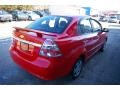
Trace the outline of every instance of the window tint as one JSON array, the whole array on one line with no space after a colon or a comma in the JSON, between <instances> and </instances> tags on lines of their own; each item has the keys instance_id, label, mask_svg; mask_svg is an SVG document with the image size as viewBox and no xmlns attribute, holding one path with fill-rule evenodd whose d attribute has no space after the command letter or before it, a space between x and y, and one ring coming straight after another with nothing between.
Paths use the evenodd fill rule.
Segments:
<instances>
[{"instance_id":1,"label":"window tint","mask_svg":"<svg viewBox=\"0 0 120 90\"><path fill-rule=\"evenodd\" d=\"M3 14L8 14L8 12L4 11L3 10Z\"/></svg>"},{"instance_id":2,"label":"window tint","mask_svg":"<svg viewBox=\"0 0 120 90\"><path fill-rule=\"evenodd\" d=\"M7 14L9 13L5 11L0 11L0 15Z\"/></svg>"},{"instance_id":3,"label":"window tint","mask_svg":"<svg viewBox=\"0 0 120 90\"><path fill-rule=\"evenodd\" d=\"M25 14L23 12L19 11L18 10L17 14Z\"/></svg>"},{"instance_id":4,"label":"window tint","mask_svg":"<svg viewBox=\"0 0 120 90\"><path fill-rule=\"evenodd\" d=\"M1 16L3 14L1 10L0 13Z\"/></svg>"},{"instance_id":5,"label":"window tint","mask_svg":"<svg viewBox=\"0 0 120 90\"><path fill-rule=\"evenodd\" d=\"M92 32L92 30L90 22L88 19L87 19L80 21L80 23L78 25L78 32L79 34L90 33Z\"/></svg>"},{"instance_id":6,"label":"window tint","mask_svg":"<svg viewBox=\"0 0 120 90\"><path fill-rule=\"evenodd\" d=\"M17 12L15 11L13 11L12 14L17 14Z\"/></svg>"},{"instance_id":7,"label":"window tint","mask_svg":"<svg viewBox=\"0 0 120 90\"><path fill-rule=\"evenodd\" d=\"M96 21L92 19L91 22L93 30L93 32L101 31L101 27L99 23Z\"/></svg>"},{"instance_id":8,"label":"window tint","mask_svg":"<svg viewBox=\"0 0 120 90\"><path fill-rule=\"evenodd\" d=\"M40 18L40 19L35 21L26 27L27 28L33 29L41 31L49 32L56 33L62 33L67 27L71 21L73 19L71 17L59 16L45 16L47 17Z\"/></svg>"}]
</instances>

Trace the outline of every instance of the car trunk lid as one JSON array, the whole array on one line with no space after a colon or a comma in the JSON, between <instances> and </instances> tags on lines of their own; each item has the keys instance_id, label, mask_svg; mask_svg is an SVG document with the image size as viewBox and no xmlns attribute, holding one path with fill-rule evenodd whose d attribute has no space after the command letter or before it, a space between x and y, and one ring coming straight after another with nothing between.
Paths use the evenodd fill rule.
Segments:
<instances>
[{"instance_id":1,"label":"car trunk lid","mask_svg":"<svg viewBox=\"0 0 120 90\"><path fill-rule=\"evenodd\" d=\"M35 58L39 55L40 49L42 45L46 38L48 38L53 39L56 35L57 34L48 33L34 30L25 28L21 28L15 27L14 26L15 30L13 34L13 39L15 40L13 40L15 43L15 47L19 54L28 59L32 59L31 60Z\"/></svg>"}]
</instances>

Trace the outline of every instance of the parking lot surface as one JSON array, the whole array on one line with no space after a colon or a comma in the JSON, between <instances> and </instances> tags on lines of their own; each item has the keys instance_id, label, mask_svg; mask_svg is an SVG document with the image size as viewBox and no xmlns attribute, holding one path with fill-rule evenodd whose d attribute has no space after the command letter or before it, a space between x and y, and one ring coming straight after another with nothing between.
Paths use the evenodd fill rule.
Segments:
<instances>
[{"instance_id":1,"label":"parking lot surface","mask_svg":"<svg viewBox=\"0 0 120 90\"><path fill-rule=\"evenodd\" d=\"M120 29L119 25L116 29L115 25L113 28L109 29L108 38L108 40L105 51L103 52L99 52L95 55L87 62L83 68L81 75L75 80L72 80L71 77L65 77L55 80L46 81L44 80L39 79L32 75L27 72L19 67L19 66L14 63L10 57L9 52L9 47L11 43L10 32L12 31L10 23L6 23L6 26L4 26L2 27L2 24L0 24L1 29L7 26L6 30L7 35L6 33L7 38L2 38L2 36L1 35L0 44L0 84L120 84L120 47ZM29 23L31 22L13 22L12 21L12 26L16 25L19 26L23 26L23 27ZM9 32L7 30L10 29ZM22 24L24 23L24 25ZM14 24L15 23L17 24Z\"/></svg>"}]
</instances>

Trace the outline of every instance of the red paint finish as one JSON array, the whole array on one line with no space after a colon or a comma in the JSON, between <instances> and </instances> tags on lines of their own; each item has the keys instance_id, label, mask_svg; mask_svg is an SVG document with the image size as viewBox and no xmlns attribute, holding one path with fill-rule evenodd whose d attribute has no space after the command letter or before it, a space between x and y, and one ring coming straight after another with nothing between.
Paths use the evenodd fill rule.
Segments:
<instances>
[{"instance_id":1,"label":"red paint finish","mask_svg":"<svg viewBox=\"0 0 120 90\"><path fill-rule=\"evenodd\" d=\"M98 51L102 46L105 42L107 37L106 34L106 32L101 32L103 31L93 33L85 34L78 35L77 30L78 21L83 19L86 17L75 17L71 16L72 18L72 20L65 30L61 33L59 34L55 33L51 33L47 32L39 31L32 29L20 28L16 28L16 29L13 34L13 42L10 48L10 54L14 61L20 66L32 74L42 79L47 80L56 79L64 76L69 74L71 72L72 68L76 61L79 57L84 57L84 59L85 61ZM45 45L44 47L44 42L47 40L46 45L48 44L53 45L52 49L47 49L47 51ZM49 55L47 56L44 55Z\"/></svg>"}]
</instances>

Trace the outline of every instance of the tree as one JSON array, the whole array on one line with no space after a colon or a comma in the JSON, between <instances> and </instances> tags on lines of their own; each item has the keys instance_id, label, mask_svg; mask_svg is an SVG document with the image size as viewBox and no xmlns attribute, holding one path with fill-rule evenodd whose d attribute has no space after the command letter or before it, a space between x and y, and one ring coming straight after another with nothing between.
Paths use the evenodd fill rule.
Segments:
<instances>
[{"instance_id":1,"label":"tree","mask_svg":"<svg viewBox=\"0 0 120 90\"><path fill-rule=\"evenodd\" d=\"M0 5L0 9L8 11L13 10L32 10L33 8L33 6L31 5Z\"/></svg>"}]
</instances>

